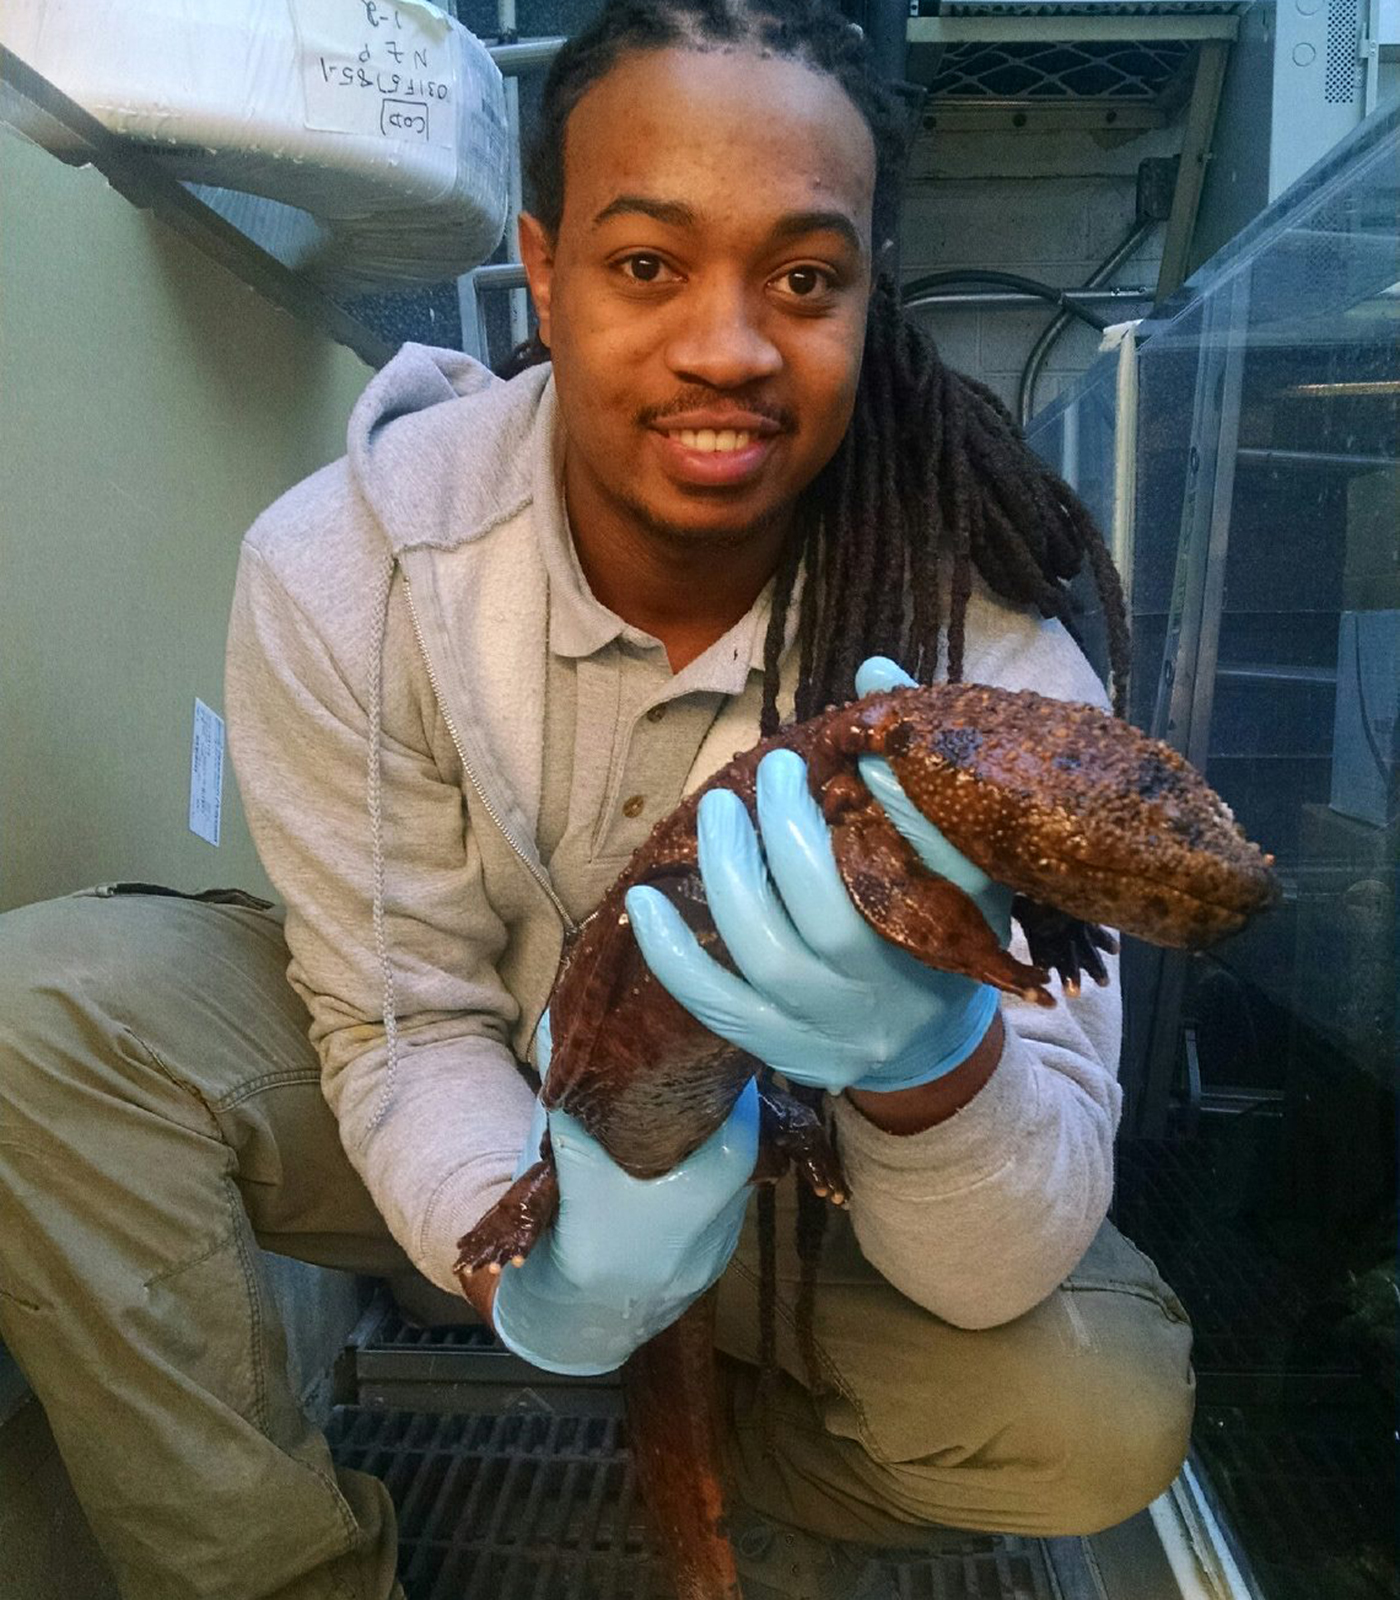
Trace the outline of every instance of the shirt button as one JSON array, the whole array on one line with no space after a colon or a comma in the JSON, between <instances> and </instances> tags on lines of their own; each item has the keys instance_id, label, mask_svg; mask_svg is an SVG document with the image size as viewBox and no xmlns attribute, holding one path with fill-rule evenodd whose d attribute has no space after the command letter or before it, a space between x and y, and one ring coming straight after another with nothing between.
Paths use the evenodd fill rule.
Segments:
<instances>
[{"instance_id":1,"label":"shirt button","mask_svg":"<svg viewBox=\"0 0 1400 1600\"><path fill-rule=\"evenodd\" d=\"M647 720L653 723L658 723L662 721L666 714L666 707L664 704L655 706L646 713Z\"/></svg>"},{"instance_id":2,"label":"shirt button","mask_svg":"<svg viewBox=\"0 0 1400 1600\"><path fill-rule=\"evenodd\" d=\"M624 802L622 808L623 814L629 818L634 818L640 814L643 809L645 802L643 795L633 795Z\"/></svg>"}]
</instances>

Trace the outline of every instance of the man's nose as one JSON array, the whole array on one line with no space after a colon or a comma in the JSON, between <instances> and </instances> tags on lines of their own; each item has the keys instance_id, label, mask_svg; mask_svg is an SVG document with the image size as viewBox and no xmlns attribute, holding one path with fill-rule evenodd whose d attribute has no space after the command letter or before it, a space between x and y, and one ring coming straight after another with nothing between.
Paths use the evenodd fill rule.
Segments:
<instances>
[{"instance_id":1,"label":"man's nose","mask_svg":"<svg viewBox=\"0 0 1400 1600\"><path fill-rule=\"evenodd\" d=\"M676 376L720 389L734 388L774 374L782 366L782 355L764 327L766 307L747 285L719 280L697 285L676 304L677 322L667 347L667 360Z\"/></svg>"}]
</instances>

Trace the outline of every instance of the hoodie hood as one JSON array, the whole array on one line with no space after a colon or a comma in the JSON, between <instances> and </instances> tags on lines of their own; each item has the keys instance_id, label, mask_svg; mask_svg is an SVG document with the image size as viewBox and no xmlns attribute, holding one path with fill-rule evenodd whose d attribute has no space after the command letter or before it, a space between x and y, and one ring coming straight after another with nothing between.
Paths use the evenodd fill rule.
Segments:
<instances>
[{"instance_id":1,"label":"hoodie hood","mask_svg":"<svg viewBox=\"0 0 1400 1600\"><path fill-rule=\"evenodd\" d=\"M544 363L507 382L462 352L407 343L373 379L354 408L349 421L347 448L350 472L384 532L394 555L417 546L450 549L475 539L521 511L534 493L530 439L543 390L552 370ZM483 435L495 441L490 453L479 449Z\"/></svg>"}]
</instances>

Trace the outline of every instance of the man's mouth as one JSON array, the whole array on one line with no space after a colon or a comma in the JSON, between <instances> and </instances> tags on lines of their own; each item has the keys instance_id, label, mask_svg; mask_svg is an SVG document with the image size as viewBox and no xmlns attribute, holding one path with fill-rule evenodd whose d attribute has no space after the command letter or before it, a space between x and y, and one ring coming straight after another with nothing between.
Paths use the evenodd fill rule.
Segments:
<instances>
[{"instance_id":1,"label":"man's mouth","mask_svg":"<svg viewBox=\"0 0 1400 1600\"><path fill-rule=\"evenodd\" d=\"M752 427L656 425L650 432L659 447L661 464L669 477L683 486L703 490L735 490L750 484L764 469L778 441L779 430L771 424L761 422Z\"/></svg>"},{"instance_id":2,"label":"man's mouth","mask_svg":"<svg viewBox=\"0 0 1400 1600\"><path fill-rule=\"evenodd\" d=\"M667 433L687 448L705 452L729 453L746 448L755 436L748 430L702 428L698 429L666 429Z\"/></svg>"}]
</instances>

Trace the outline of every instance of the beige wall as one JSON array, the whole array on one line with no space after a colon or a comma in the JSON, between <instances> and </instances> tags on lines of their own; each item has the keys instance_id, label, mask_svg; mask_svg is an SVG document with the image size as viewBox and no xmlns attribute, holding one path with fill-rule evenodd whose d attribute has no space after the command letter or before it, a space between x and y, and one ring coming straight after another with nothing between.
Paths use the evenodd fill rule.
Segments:
<instances>
[{"instance_id":1,"label":"beige wall","mask_svg":"<svg viewBox=\"0 0 1400 1600\"><path fill-rule=\"evenodd\" d=\"M72 169L11 133L0 131L0 909L107 879L152 879L186 889L233 883L266 892L225 758L222 842L217 849L188 830L190 746L195 697L222 714L222 646L239 539L258 512L292 483L342 452L346 416L370 370L351 352L300 326L108 187L96 171Z\"/></svg>"}]
</instances>

